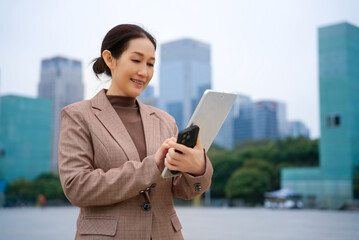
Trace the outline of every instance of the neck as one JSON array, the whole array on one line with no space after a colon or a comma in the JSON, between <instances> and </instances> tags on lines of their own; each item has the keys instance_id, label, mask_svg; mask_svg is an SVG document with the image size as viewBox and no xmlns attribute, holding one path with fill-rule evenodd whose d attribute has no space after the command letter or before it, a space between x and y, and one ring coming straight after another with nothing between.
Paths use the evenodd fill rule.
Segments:
<instances>
[{"instance_id":1,"label":"neck","mask_svg":"<svg viewBox=\"0 0 359 240\"><path fill-rule=\"evenodd\" d=\"M122 91L115 90L113 87L112 89L110 85L110 88L106 91L106 95L121 96L125 97L129 97L130 96L126 96L123 92L122 94Z\"/></svg>"}]
</instances>

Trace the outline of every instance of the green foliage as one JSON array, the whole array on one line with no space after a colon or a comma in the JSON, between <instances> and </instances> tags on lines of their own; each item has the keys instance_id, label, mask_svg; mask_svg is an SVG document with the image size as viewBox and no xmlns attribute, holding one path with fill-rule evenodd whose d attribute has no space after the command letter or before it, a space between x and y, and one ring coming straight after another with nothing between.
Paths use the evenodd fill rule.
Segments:
<instances>
[{"instance_id":1,"label":"green foliage","mask_svg":"<svg viewBox=\"0 0 359 240\"><path fill-rule=\"evenodd\" d=\"M57 199L59 198L64 199L64 196L59 177L50 173L45 173L47 174L42 174L37 177L34 182L34 191L37 195L41 194L45 196L47 200L48 199Z\"/></svg>"},{"instance_id":2,"label":"green foliage","mask_svg":"<svg viewBox=\"0 0 359 240\"><path fill-rule=\"evenodd\" d=\"M269 159L277 164L284 163L293 164L296 166L319 166L319 154L318 150L319 140L310 140L304 137L300 137L295 139L291 138L287 138L283 140L276 141L276 147L275 154Z\"/></svg>"},{"instance_id":3,"label":"green foliage","mask_svg":"<svg viewBox=\"0 0 359 240\"><path fill-rule=\"evenodd\" d=\"M4 194L8 197L14 198L18 198L28 202L35 201L36 197L36 195L33 191L34 187L34 183L31 181L23 179L19 179L12 182L8 184Z\"/></svg>"},{"instance_id":4,"label":"green foliage","mask_svg":"<svg viewBox=\"0 0 359 240\"><path fill-rule=\"evenodd\" d=\"M244 198L248 202L257 202L261 200L265 191L277 190L280 186L280 169L284 167L318 166L319 162L318 145L318 140L311 140L303 137L294 139L290 138L274 141L263 140L257 141L249 141L238 144L234 150L230 151L217 148L208 153L214 168L214 174L212 180L211 193L213 197L225 197L227 192L232 197L239 196ZM238 182L243 183L244 180L238 181L238 172L240 170L249 171L253 179L259 171L263 176L259 181L267 180L266 184L263 183L262 188L250 185L252 189L250 194L243 191L238 195L234 188L238 186ZM241 175L245 179L249 179L249 175ZM236 181L236 183L230 183L230 181ZM235 171L237 177L233 176Z\"/></svg>"},{"instance_id":5,"label":"green foliage","mask_svg":"<svg viewBox=\"0 0 359 240\"><path fill-rule=\"evenodd\" d=\"M44 195L47 200L55 200L53 199L62 200L66 200L60 182L59 177L50 173L48 173L39 175L36 179L32 181L23 179L16 180L8 184L5 193L6 197L11 203L11 205L26 204L34 204L40 194Z\"/></svg>"},{"instance_id":6,"label":"green foliage","mask_svg":"<svg viewBox=\"0 0 359 240\"><path fill-rule=\"evenodd\" d=\"M270 162L266 160L262 159L249 159L244 162L242 169L248 169L250 168L259 170L269 178L268 186L268 190L274 190L279 188L280 186L280 173L279 169Z\"/></svg>"},{"instance_id":7,"label":"green foliage","mask_svg":"<svg viewBox=\"0 0 359 240\"><path fill-rule=\"evenodd\" d=\"M244 158L260 158L265 159L275 164L281 164L285 163L289 165L300 166L318 166L319 162L318 144L318 140L312 140L302 137L300 137L295 139L291 138L287 138L282 140L278 140L274 142L269 142L265 145L261 144L249 146L248 148L242 150L242 154Z\"/></svg>"},{"instance_id":8,"label":"green foliage","mask_svg":"<svg viewBox=\"0 0 359 240\"><path fill-rule=\"evenodd\" d=\"M211 192L212 197L222 198L225 197L225 193L224 188L229 177L235 170L241 166L244 160L237 152L229 151L222 151L215 154L209 154L209 159L210 157L214 170L212 179Z\"/></svg>"},{"instance_id":9,"label":"green foliage","mask_svg":"<svg viewBox=\"0 0 359 240\"><path fill-rule=\"evenodd\" d=\"M228 196L236 198L237 197L243 198L247 203L258 203L262 201L263 192L267 192L269 188L270 178L267 173L255 168L240 168L235 171L231 176L229 180L226 185L225 189Z\"/></svg>"}]
</instances>

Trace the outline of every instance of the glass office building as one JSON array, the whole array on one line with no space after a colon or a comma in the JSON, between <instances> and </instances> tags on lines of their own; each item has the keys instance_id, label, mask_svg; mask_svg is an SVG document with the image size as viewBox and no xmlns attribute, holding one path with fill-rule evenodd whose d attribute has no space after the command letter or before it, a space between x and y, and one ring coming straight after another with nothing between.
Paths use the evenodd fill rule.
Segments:
<instances>
[{"instance_id":1,"label":"glass office building","mask_svg":"<svg viewBox=\"0 0 359 240\"><path fill-rule=\"evenodd\" d=\"M275 101L258 101L253 104L253 138L257 140L263 139L274 140L285 138L287 135L286 107L284 103L279 102Z\"/></svg>"},{"instance_id":2,"label":"glass office building","mask_svg":"<svg viewBox=\"0 0 359 240\"><path fill-rule=\"evenodd\" d=\"M58 143L60 127L60 115L62 108L72 103L83 100L84 96L84 86L82 80L82 69L81 62L61 57L54 57L54 58L42 60L41 67L41 78L38 87L38 98L44 98L51 99L53 103L53 120L52 147L52 157L51 164L53 172L57 172L58 164L57 157L58 159Z\"/></svg>"},{"instance_id":3,"label":"glass office building","mask_svg":"<svg viewBox=\"0 0 359 240\"><path fill-rule=\"evenodd\" d=\"M20 178L31 179L36 178L39 174L50 172L51 148L52 122L52 101L47 99L38 99L9 95L0 97L0 181L9 182Z\"/></svg>"},{"instance_id":4,"label":"glass office building","mask_svg":"<svg viewBox=\"0 0 359 240\"><path fill-rule=\"evenodd\" d=\"M176 120L179 129L185 128L199 100L206 89L211 89L211 75L210 52L210 47L208 44L195 40L186 38L162 44L161 48L160 83L160 93L157 106L171 114Z\"/></svg>"},{"instance_id":5,"label":"glass office building","mask_svg":"<svg viewBox=\"0 0 359 240\"><path fill-rule=\"evenodd\" d=\"M240 94L238 94L236 99L216 138L213 142L223 148L230 149L234 148L237 143L253 139L253 104L250 97Z\"/></svg>"},{"instance_id":6,"label":"glass office building","mask_svg":"<svg viewBox=\"0 0 359 240\"><path fill-rule=\"evenodd\" d=\"M327 208L338 209L348 200L353 199L352 179L356 169L359 165L359 61L359 28L348 23L342 23L320 28L319 29L319 73L320 95L320 123L321 127L320 148L320 167L316 168L284 169L281 173L281 183L282 187L289 187L301 193L307 198L315 199L318 206Z\"/></svg>"},{"instance_id":7,"label":"glass office building","mask_svg":"<svg viewBox=\"0 0 359 240\"><path fill-rule=\"evenodd\" d=\"M310 133L309 129L305 126L305 124L300 121L291 121L289 122L288 123L288 137L296 138L301 137L301 136L306 138L310 138Z\"/></svg>"}]
</instances>

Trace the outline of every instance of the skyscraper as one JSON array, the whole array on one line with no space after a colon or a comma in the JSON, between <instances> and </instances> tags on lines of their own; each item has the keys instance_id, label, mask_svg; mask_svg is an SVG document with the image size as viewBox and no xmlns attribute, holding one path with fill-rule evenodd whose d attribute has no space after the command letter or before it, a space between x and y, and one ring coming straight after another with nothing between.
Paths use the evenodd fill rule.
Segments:
<instances>
[{"instance_id":1,"label":"skyscraper","mask_svg":"<svg viewBox=\"0 0 359 240\"><path fill-rule=\"evenodd\" d=\"M53 124L52 147L51 168L55 173L57 170L58 143L60 124L60 113L63 107L77 101L83 100L84 92L84 88L82 80L82 69L81 62L61 57L55 57L50 59L43 59L41 66L41 78L38 87L38 97L52 99L53 103Z\"/></svg>"},{"instance_id":2,"label":"skyscraper","mask_svg":"<svg viewBox=\"0 0 359 240\"><path fill-rule=\"evenodd\" d=\"M252 106L253 104L248 96L238 94L236 100L233 105L217 136L213 142L223 148L230 149L234 148L237 143L247 140L253 139L253 130L252 126L253 122Z\"/></svg>"},{"instance_id":3,"label":"skyscraper","mask_svg":"<svg viewBox=\"0 0 359 240\"><path fill-rule=\"evenodd\" d=\"M211 89L211 75L210 52L210 46L205 43L191 39L181 39L175 41L166 43L161 45L160 86L160 94L158 103L158 107L170 113L176 120L179 130L185 127L199 100L203 93L207 89Z\"/></svg>"},{"instance_id":4,"label":"skyscraper","mask_svg":"<svg viewBox=\"0 0 359 240\"><path fill-rule=\"evenodd\" d=\"M286 107L284 103L273 101L256 101L253 106L253 137L257 140L261 139L276 140L282 138L284 138L287 134Z\"/></svg>"},{"instance_id":5,"label":"skyscraper","mask_svg":"<svg viewBox=\"0 0 359 240\"><path fill-rule=\"evenodd\" d=\"M288 137L297 138L301 136L304 137L309 138L310 136L309 130L305 125L305 124L299 121L292 121L288 122Z\"/></svg>"},{"instance_id":6,"label":"skyscraper","mask_svg":"<svg viewBox=\"0 0 359 240\"><path fill-rule=\"evenodd\" d=\"M233 109L234 113L234 145L238 144L237 143L253 139L254 138L253 133L253 103L250 98L250 97L243 95L238 95Z\"/></svg>"},{"instance_id":7,"label":"skyscraper","mask_svg":"<svg viewBox=\"0 0 359 240\"><path fill-rule=\"evenodd\" d=\"M341 23L335 25L319 28L319 68L320 102L320 121L321 127L320 150L320 167L316 168L286 169L282 170L282 187L288 187L300 192L307 197L314 197L319 206L337 209L343 206L345 201L353 198L352 180L356 169L359 165L359 91L359 28L348 23Z\"/></svg>"}]
</instances>

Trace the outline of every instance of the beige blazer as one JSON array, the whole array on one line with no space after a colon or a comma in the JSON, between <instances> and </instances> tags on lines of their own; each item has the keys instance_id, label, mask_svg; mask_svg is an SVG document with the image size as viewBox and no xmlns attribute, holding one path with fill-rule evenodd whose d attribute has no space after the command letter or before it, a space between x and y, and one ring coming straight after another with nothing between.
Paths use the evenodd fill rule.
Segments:
<instances>
[{"instance_id":1,"label":"beige blazer","mask_svg":"<svg viewBox=\"0 0 359 240\"><path fill-rule=\"evenodd\" d=\"M175 178L163 179L153 156L164 140L177 135L177 128L173 117L161 110L144 104L138 101L143 124L146 143L147 157L141 162L135 146L129 134L105 94L105 90L101 90L96 96L91 99L72 104L64 108L61 113L61 126L59 144L59 172L62 186L65 194L73 205L80 207L80 212L77 222L76 239L100 239L147 240L151 239L158 240L183 239L181 231L182 227L174 209L173 196L185 199L191 199L201 194L209 188L213 171L212 165L207 157L205 175L195 177L185 173Z\"/></svg>"}]
</instances>

